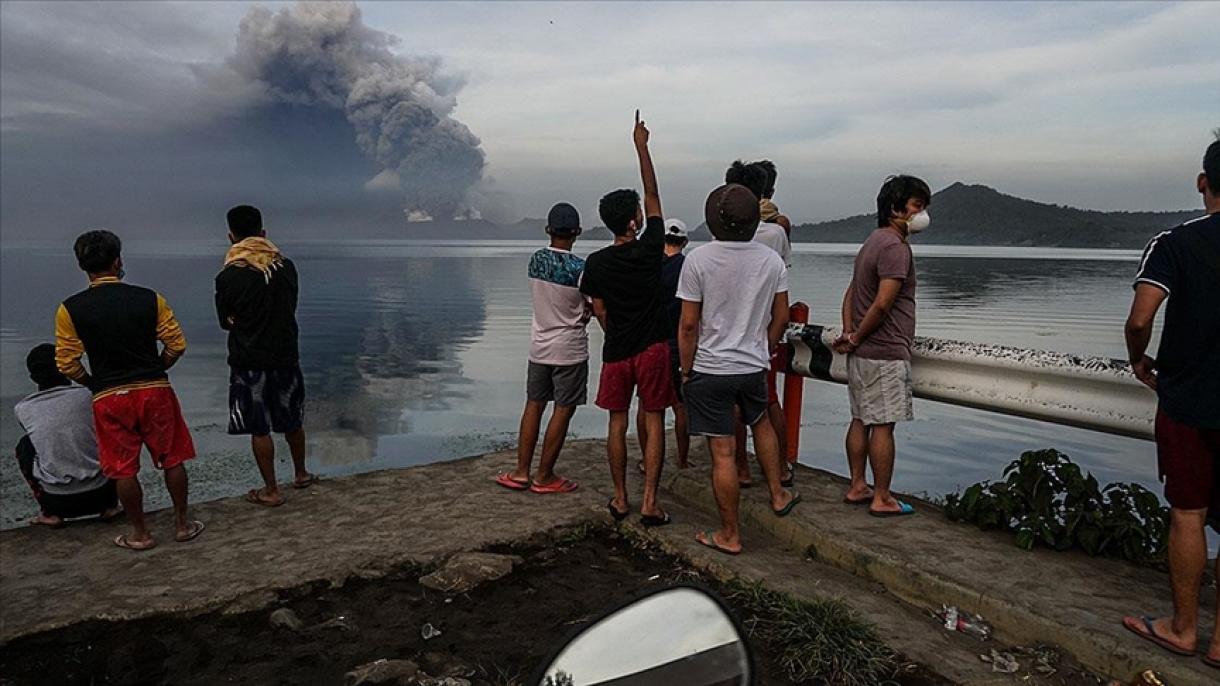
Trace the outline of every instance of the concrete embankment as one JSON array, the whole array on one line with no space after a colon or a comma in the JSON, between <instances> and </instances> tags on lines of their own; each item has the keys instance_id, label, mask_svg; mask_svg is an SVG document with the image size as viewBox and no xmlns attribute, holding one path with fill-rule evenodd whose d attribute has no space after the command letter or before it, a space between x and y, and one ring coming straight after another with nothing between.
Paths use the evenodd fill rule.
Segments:
<instances>
[{"instance_id":1,"label":"concrete embankment","mask_svg":"<svg viewBox=\"0 0 1220 686\"><path fill-rule=\"evenodd\" d=\"M198 505L192 514L208 522L208 529L196 542L173 543L166 511L151 518L160 546L136 555L111 545L123 524L82 523L57 531L29 528L0 532L0 642L90 619L129 619L163 613L256 609L273 602L277 591L320 580L338 584L354 576L375 578L406 563L432 563L452 553L526 538L555 527L605 521L610 488L602 441L577 441L566 447L560 471L583 484L573 495L547 496L510 492L491 483L491 477L514 461L507 452L409 469L369 473L328 480L306 491L292 491L290 503L278 509L262 509L235 498ZM995 626L997 640L1009 644L1057 643L1094 672L1129 678L1137 669L1158 668L1174 685L1215 683L1214 675L1196 659L1172 657L1126 633L1118 622L1123 614L1164 612L1170 607L1167 576L1157 571L1071 553L1023 552L1006 537L951 523L931 509L901 520L879 520L841 503L842 481L828 474L802 468L797 481L805 500L788 519L770 514L762 487L743 491L746 554L731 559L693 544L693 533L716 523L705 456L697 454L698 468L666 474L664 500L677 517L673 526L646 532L667 548L714 573L756 579L777 590L809 597L839 597L876 625L891 646L957 683L1016 683L977 660L984 647L963 635L942 631L927 611L948 603L981 614ZM638 493L638 479L630 469L633 492Z\"/></svg>"}]
</instances>

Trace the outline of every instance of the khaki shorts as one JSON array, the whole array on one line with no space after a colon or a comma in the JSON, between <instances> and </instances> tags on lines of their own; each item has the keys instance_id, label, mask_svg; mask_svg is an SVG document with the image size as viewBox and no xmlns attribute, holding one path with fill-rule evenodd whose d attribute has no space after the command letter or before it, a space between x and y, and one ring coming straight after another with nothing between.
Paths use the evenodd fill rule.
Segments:
<instances>
[{"instance_id":1,"label":"khaki shorts","mask_svg":"<svg viewBox=\"0 0 1220 686\"><path fill-rule=\"evenodd\" d=\"M848 359L848 384L851 416L867 425L890 424L901 421L908 421L914 419L910 362L905 360L874 360L851 355Z\"/></svg>"}]
</instances>

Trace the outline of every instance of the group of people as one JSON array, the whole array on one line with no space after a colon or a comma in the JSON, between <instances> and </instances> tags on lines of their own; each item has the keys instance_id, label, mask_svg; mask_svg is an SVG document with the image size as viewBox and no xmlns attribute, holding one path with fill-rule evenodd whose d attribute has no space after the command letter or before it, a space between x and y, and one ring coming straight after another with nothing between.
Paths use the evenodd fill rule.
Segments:
<instances>
[{"instance_id":1,"label":"group of people","mask_svg":"<svg viewBox=\"0 0 1220 686\"><path fill-rule=\"evenodd\" d=\"M545 494L569 493L579 485L555 472L573 412L588 399L588 323L595 317L605 333L596 405L609 413L607 455L615 494L606 505L615 521L630 516L626 439L633 394L644 475L640 520L644 526L664 526L672 520L657 498L664 457L666 410L675 412L678 468L688 467L690 436L707 437L720 527L697 534L698 542L726 554L740 554L739 489L750 484L744 433L750 431L776 517L787 516L798 503L776 389L777 351L789 317L790 222L773 202L777 173L772 162L733 163L704 203L704 221L715 240L687 253L687 227L681 220L664 218L647 128L637 112L633 138L644 190L617 189L600 199L599 214L615 241L582 260L571 251L582 230L579 212L567 202L555 205L546 218L550 244L529 260L533 321L516 468L495 477L503 488ZM191 541L206 527L188 514L187 462L195 456L194 444L166 372L186 351L186 340L164 296L124 282L120 239L108 230L82 233L73 249L90 286L63 301L55 315L55 343L34 346L26 364L37 391L19 402L14 412L25 433L16 450L20 468L40 506L36 523L59 527L65 519L93 515L108 519L125 513L132 529L113 540L121 548L144 551L157 544L145 521L138 471L143 447L163 474L173 504L174 540ZM1197 183L1207 214L1152 238L1141 258L1125 335L1133 372L1159 396L1155 428L1159 471L1171 511L1169 554L1175 613L1169 618L1126 617L1126 628L1174 653L1195 654L1199 591L1207 558L1206 525L1220 531L1220 214L1220 145L1209 145ZM832 347L846 356L851 419L845 443L851 479L843 501L881 517L911 515L915 510L890 492L895 456L894 424L913 419L911 369L917 279L909 237L928 227L931 191L923 180L902 174L886 180L877 197L877 227L862 243L841 305L842 331ZM217 321L228 333L229 433L251 435L251 447L264 484L245 496L253 504L275 508L287 500L276 479L273 432L285 435L298 489L318 481L305 467L304 384L299 363L296 267L266 237L259 210L244 204L226 214L231 245L215 280ZM1157 359L1147 355L1155 315L1168 301ZM539 462L533 466L543 413L553 403ZM1204 658L1220 668L1220 631Z\"/></svg>"},{"instance_id":2,"label":"group of people","mask_svg":"<svg viewBox=\"0 0 1220 686\"><path fill-rule=\"evenodd\" d=\"M14 412L25 433L16 449L20 467L41 510L31 523L60 527L66 519L94 515L109 519L125 513L132 530L113 539L117 546L131 550L147 550L157 545L144 517L142 488L138 478L141 450L146 449L163 476L173 505L174 541L187 542L202 534L206 524L189 516L187 462L196 455L193 441L167 373L186 351L187 342L166 298L151 290L125 283L120 238L111 232L99 229L81 234L74 243L74 255L90 286L63 301L55 313L55 344L36 345L27 355L27 370L39 390L18 403ZM288 443L294 467L293 487L306 488L318 479L305 468L304 385L299 363L296 309L298 290L296 267L265 236L260 211L244 204L227 212L230 246L215 282L215 302L220 327L228 331L229 395L229 433L248 435L264 485L247 493L249 502L274 508L286 501L275 476L275 449L270 433L282 433Z\"/></svg>"},{"instance_id":3,"label":"group of people","mask_svg":"<svg viewBox=\"0 0 1220 686\"><path fill-rule=\"evenodd\" d=\"M533 299L532 332L516 468L494 477L505 488L542 494L567 493L579 486L554 469L576 408L588 402L588 323L596 317L604 333L601 371L595 404L609 413L607 455L615 494L606 505L613 519L622 520L632 512L626 482L628 465L626 442L632 398L636 396L643 490L639 511L643 526L663 526L672 520L657 499L665 452L665 411L674 411L678 468L688 467L690 436L706 437L721 526L697 535L699 543L732 556L742 552L738 513L740 489L752 484L745 448L748 429L776 517L787 516L802 498L795 490L776 378L783 365L780 343L789 320L788 271L791 266L790 221L773 202L778 170L771 161L734 162L725 173L725 183L707 196L703 217L714 241L683 254L689 239L684 221L664 218L656 175L648 146L650 133L637 114L633 138L640 166L643 196L628 188L607 193L599 203L600 220L614 234L614 242L582 259L571 252L582 229L578 211L569 203L558 203L548 213L549 246L533 254L528 269ZM877 199L878 228L863 242L842 304L843 332L833 347L850 355L849 383L853 420L846 439L852 480L844 501L868 506L869 513L880 518L914 514L913 507L890 494L894 457L894 423L913 418L910 361L914 336L916 275L908 237L929 225L930 187L917 177L895 176L886 181ZM533 462L545 408L554 403L536 469ZM865 479L871 461L873 484Z\"/></svg>"}]
</instances>

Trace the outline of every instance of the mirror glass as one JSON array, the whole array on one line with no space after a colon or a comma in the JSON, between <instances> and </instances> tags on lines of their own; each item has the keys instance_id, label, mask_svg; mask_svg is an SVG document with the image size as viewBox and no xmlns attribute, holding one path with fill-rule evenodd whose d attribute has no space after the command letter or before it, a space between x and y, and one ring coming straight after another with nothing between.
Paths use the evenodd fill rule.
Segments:
<instances>
[{"instance_id":1,"label":"mirror glass","mask_svg":"<svg viewBox=\"0 0 1220 686\"><path fill-rule=\"evenodd\" d=\"M545 672L543 686L746 686L750 683L749 660L744 641L731 620L717 602L703 591L693 588L674 588L654 594L620 610L585 630L563 650Z\"/></svg>"}]
</instances>

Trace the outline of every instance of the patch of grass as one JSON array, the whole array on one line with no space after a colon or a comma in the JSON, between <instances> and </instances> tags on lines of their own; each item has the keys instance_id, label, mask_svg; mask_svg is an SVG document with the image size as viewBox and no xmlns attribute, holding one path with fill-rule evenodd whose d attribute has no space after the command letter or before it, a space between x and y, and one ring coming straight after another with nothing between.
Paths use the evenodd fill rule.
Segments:
<instances>
[{"instance_id":1,"label":"patch of grass","mask_svg":"<svg viewBox=\"0 0 1220 686\"><path fill-rule=\"evenodd\" d=\"M832 686L874 686L893 678L898 670L897 655L883 643L872 626L855 617L844 603L832 600L805 600L767 589L759 583L738 581L727 583L724 590L732 602L743 610L748 608L750 616L744 618L745 629L757 640L772 647L787 677L794 683L814 681Z\"/></svg>"},{"instance_id":2,"label":"patch of grass","mask_svg":"<svg viewBox=\"0 0 1220 686\"><path fill-rule=\"evenodd\" d=\"M584 522L575 526L558 529L552 532L552 539L555 545L562 547L581 543L589 539L596 533L605 529L604 525L594 522Z\"/></svg>"}]
</instances>

